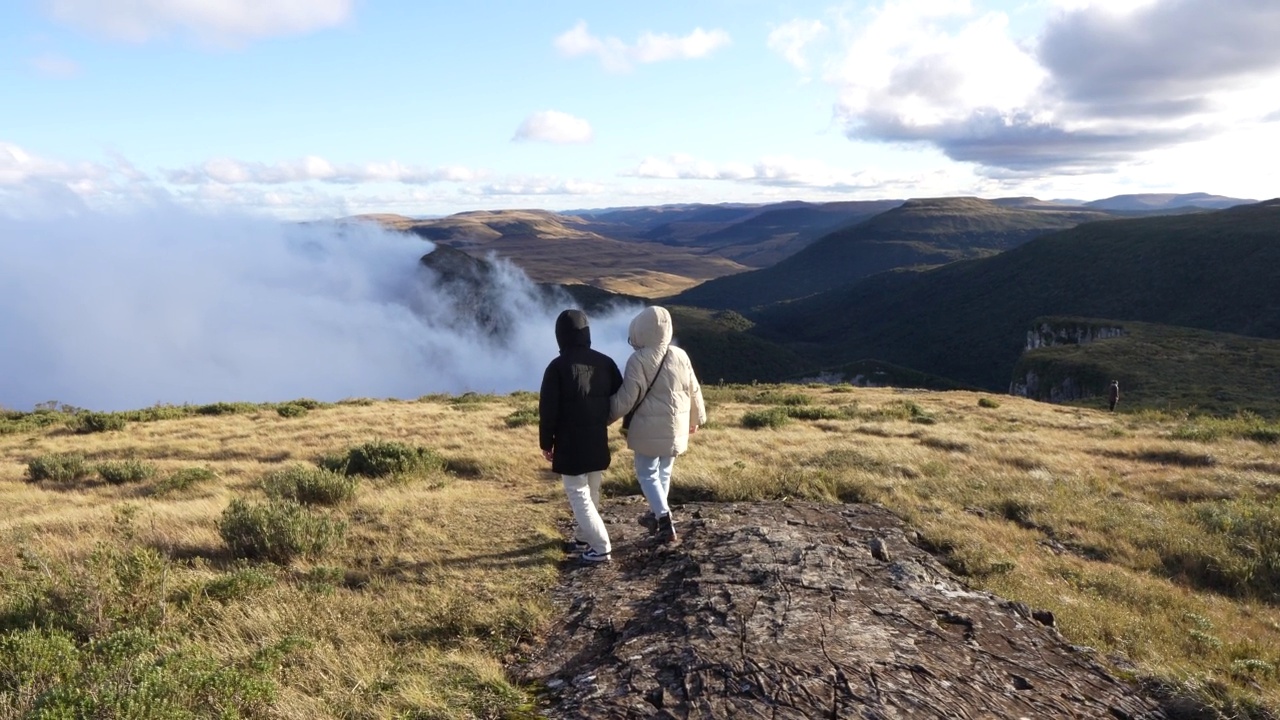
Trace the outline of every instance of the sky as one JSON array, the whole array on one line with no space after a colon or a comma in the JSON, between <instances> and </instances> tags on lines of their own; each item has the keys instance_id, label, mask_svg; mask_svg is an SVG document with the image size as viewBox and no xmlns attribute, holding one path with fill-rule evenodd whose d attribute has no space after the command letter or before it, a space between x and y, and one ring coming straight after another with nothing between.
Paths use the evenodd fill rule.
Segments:
<instances>
[{"instance_id":1,"label":"sky","mask_svg":"<svg viewBox=\"0 0 1280 720\"><path fill-rule=\"evenodd\" d=\"M1280 2L1273 0L885 0L840 3L799 0L653 0L645 3L386 0L13 0L0 4L0 215L29 216L69 209L114 212L171 203L208 212L259 213L283 219L317 219L378 212L423 216L496 208L576 209L692 202L820 201L961 195L1091 199L1136 192L1207 192L1258 200L1280 195Z\"/></svg>"}]
</instances>

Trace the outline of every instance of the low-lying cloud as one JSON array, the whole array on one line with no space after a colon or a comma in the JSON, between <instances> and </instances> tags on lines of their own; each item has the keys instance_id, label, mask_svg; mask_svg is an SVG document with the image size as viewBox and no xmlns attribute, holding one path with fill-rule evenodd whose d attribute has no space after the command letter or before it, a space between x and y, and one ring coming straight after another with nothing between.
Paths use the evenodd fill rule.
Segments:
<instances>
[{"instance_id":1,"label":"low-lying cloud","mask_svg":"<svg viewBox=\"0 0 1280 720\"><path fill-rule=\"evenodd\" d=\"M100 410L221 401L280 401L304 397L332 401L348 397L411 398L434 392L502 392L537 388L545 365L555 354L554 317L572 302L566 297L549 302L522 273L509 265L499 274L504 311L510 313L510 332L497 336L485 331L418 260L432 247L415 237L388 232L369 224L284 224L259 218L199 215L168 206L126 215L87 213L35 219L0 218L0 339L0 405L23 410L49 400ZM592 319L595 346L623 363L628 353L625 330L635 308Z\"/></svg>"},{"instance_id":2,"label":"low-lying cloud","mask_svg":"<svg viewBox=\"0 0 1280 720\"><path fill-rule=\"evenodd\" d=\"M187 0L183 2L168 0L137 0L109 3L98 0L44 0L45 9L54 20L70 26L115 39L138 43L174 35L192 36L205 43L220 45L237 45L249 40L306 33L340 25L348 20L352 12L352 0Z\"/></svg>"}]
</instances>

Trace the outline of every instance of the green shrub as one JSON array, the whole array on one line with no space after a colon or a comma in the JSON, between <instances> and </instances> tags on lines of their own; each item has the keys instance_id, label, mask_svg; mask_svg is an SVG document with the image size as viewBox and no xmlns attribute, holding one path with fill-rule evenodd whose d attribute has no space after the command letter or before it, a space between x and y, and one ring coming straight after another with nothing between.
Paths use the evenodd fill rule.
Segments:
<instances>
[{"instance_id":1,"label":"green shrub","mask_svg":"<svg viewBox=\"0 0 1280 720\"><path fill-rule=\"evenodd\" d=\"M979 407L991 409L999 408L1000 404L997 400L987 397L980 397L977 403Z\"/></svg>"},{"instance_id":2,"label":"green shrub","mask_svg":"<svg viewBox=\"0 0 1280 720\"><path fill-rule=\"evenodd\" d=\"M307 410L315 410L327 407L331 404L308 398L300 398L284 404L301 407Z\"/></svg>"},{"instance_id":3,"label":"green shrub","mask_svg":"<svg viewBox=\"0 0 1280 720\"><path fill-rule=\"evenodd\" d=\"M299 503L288 501L272 501L265 504L251 503L235 498L220 517L218 528L221 536L235 557L250 559L263 559L280 564L286 564L296 558L317 556L342 539L346 530L346 523L309 510Z\"/></svg>"},{"instance_id":4,"label":"green shrub","mask_svg":"<svg viewBox=\"0 0 1280 720\"><path fill-rule=\"evenodd\" d=\"M85 641L129 628L156 629L163 621L166 613L167 587L170 571L168 561L154 549L145 547L122 548L115 542L100 542L85 560L74 565L61 564L20 549L21 569L8 589L4 611L5 626L14 627L37 627L68 632L79 640Z\"/></svg>"},{"instance_id":5,"label":"green shrub","mask_svg":"<svg viewBox=\"0 0 1280 720\"><path fill-rule=\"evenodd\" d=\"M760 394L756 400L759 404L764 404L786 406L801 406L810 404L811 399L808 395L801 393L785 393L773 391L769 391Z\"/></svg>"},{"instance_id":6,"label":"green shrub","mask_svg":"<svg viewBox=\"0 0 1280 720\"><path fill-rule=\"evenodd\" d=\"M208 598L225 604L237 600L243 599L268 588L276 583L275 574L263 569L254 567L240 567L211 580L203 585L198 592Z\"/></svg>"},{"instance_id":7,"label":"green shrub","mask_svg":"<svg viewBox=\"0 0 1280 720\"><path fill-rule=\"evenodd\" d=\"M123 430L126 425L126 419L119 414L90 412L77 415L73 426L76 432L83 434Z\"/></svg>"},{"instance_id":8,"label":"green shrub","mask_svg":"<svg viewBox=\"0 0 1280 720\"><path fill-rule=\"evenodd\" d=\"M243 402L218 402L196 407L195 413L201 415L209 415L216 416L249 412L259 409L255 404Z\"/></svg>"},{"instance_id":9,"label":"green shrub","mask_svg":"<svg viewBox=\"0 0 1280 720\"><path fill-rule=\"evenodd\" d=\"M800 420L828 420L841 419L849 417L847 413L839 409L828 406L817 405L811 406L785 406L784 411L789 418Z\"/></svg>"},{"instance_id":10,"label":"green shrub","mask_svg":"<svg viewBox=\"0 0 1280 720\"><path fill-rule=\"evenodd\" d=\"M174 472L156 484L154 488L154 494L161 495L181 491L211 481L217 477L216 473L208 467L187 467Z\"/></svg>"},{"instance_id":11,"label":"green shrub","mask_svg":"<svg viewBox=\"0 0 1280 720\"><path fill-rule=\"evenodd\" d=\"M279 500L290 500L305 504L336 505L353 499L356 491L356 478L320 467L313 467L300 464L295 464L269 474L263 478L263 488L269 497Z\"/></svg>"},{"instance_id":12,"label":"green shrub","mask_svg":"<svg viewBox=\"0 0 1280 720\"><path fill-rule=\"evenodd\" d=\"M445 459L429 449L410 446L396 441L372 441L350 449L346 456L343 471L348 475L358 475L377 478L383 477L443 471L445 467ZM327 462L337 464L331 458Z\"/></svg>"},{"instance_id":13,"label":"green shrub","mask_svg":"<svg viewBox=\"0 0 1280 720\"><path fill-rule=\"evenodd\" d=\"M277 414L282 417L291 418L304 416L308 413L308 409L302 405L293 403L286 403L276 407Z\"/></svg>"},{"instance_id":14,"label":"green shrub","mask_svg":"<svg viewBox=\"0 0 1280 720\"><path fill-rule=\"evenodd\" d=\"M87 477L92 473L92 469L83 456L78 454L50 454L35 458L28 463L28 481L33 482L48 480L59 482L72 482Z\"/></svg>"},{"instance_id":15,"label":"green shrub","mask_svg":"<svg viewBox=\"0 0 1280 720\"><path fill-rule=\"evenodd\" d=\"M505 422L508 427L513 428L539 424L540 417L539 410L537 407L528 406L517 409L505 418Z\"/></svg>"},{"instance_id":16,"label":"green shrub","mask_svg":"<svg viewBox=\"0 0 1280 720\"><path fill-rule=\"evenodd\" d=\"M476 405L494 402L498 399L497 396L472 392L466 392L450 399L449 404L456 406L467 406Z\"/></svg>"},{"instance_id":17,"label":"green shrub","mask_svg":"<svg viewBox=\"0 0 1280 720\"><path fill-rule=\"evenodd\" d=\"M787 424L791 419L785 409L777 407L767 409L747 412L743 416L741 423L743 427L748 429L779 428Z\"/></svg>"},{"instance_id":18,"label":"green shrub","mask_svg":"<svg viewBox=\"0 0 1280 720\"><path fill-rule=\"evenodd\" d=\"M0 666L8 671L0 674L0 716L40 718L183 718L214 717L233 718L265 716L275 697L275 686L269 675L277 668L241 662L228 664L203 649L192 646L169 649L157 634L138 629L125 630L81 644L64 632L29 627L0 637Z\"/></svg>"},{"instance_id":19,"label":"green shrub","mask_svg":"<svg viewBox=\"0 0 1280 720\"><path fill-rule=\"evenodd\" d=\"M156 476L157 468L153 464L134 459L117 461L106 461L98 464L96 469L99 476L108 484L117 485L144 481Z\"/></svg>"},{"instance_id":20,"label":"green shrub","mask_svg":"<svg viewBox=\"0 0 1280 720\"><path fill-rule=\"evenodd\" d=\"M317 566L304 573L300 579L301 586L308 591L324 594L329 594L344 583L346 575L345 570L339 567Z\"/></svg>"}]
</instances>

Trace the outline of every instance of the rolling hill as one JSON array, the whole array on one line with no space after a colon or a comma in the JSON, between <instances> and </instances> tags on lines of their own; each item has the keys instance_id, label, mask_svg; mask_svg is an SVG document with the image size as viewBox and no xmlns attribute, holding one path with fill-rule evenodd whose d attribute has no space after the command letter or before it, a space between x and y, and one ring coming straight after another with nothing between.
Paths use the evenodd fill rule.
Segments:
<instances>
[{"instance_id":1,"label":"rolling hill","mask_svg":"<svg viewBox=\"0 0 1280 720\"><path fill-rule=\"evenodd\" d=\"M1025 209L1006 207L977 198L914 199L853 226L825 236L794 255L764 269L709 281L675 296L671 302L696 306L743 311L772 303L793 300L854 283L861 278L895 268L940 265L968 258L983 257L1015 247L1040 235L1088 221L1109 218L1105 213L1077 208Z\"/></svg>"},{"instance_id":2,"label":"rolling hill","mask_svg":"<svg viewBox=\"0 0 1280 720\"><path fill-rule=\"evenodd\" d=\"M959 262L924 272L900 271L878 274L852 286L754 313L758 332L771 339L807 348L830 364L871 357L999 391L1007 388L1033 321L1040 316L1065 315L1166 324L1265 338L1280 337L1280 199L1214 212L1091 223L1040 238L993 257Z\"/></svg>"},{"instance_id":3,"label":"rolling hill","mask_svg":"<svg viewBox=\"0 0 1280 720\"><path fill-rule=\"evenodd\" d=\"M499 210L461 213L444 218L422 220L386 215L366 216L371 220L393 229L412 233L431 241L478 256L492 253L515 263L537 282L586 284L629 294L651 297L667 295L708 279L743 271L746 267L726 258L658 244L621 241L596 233L587 219L539 210Z\"/></svg>"}]
</instances>

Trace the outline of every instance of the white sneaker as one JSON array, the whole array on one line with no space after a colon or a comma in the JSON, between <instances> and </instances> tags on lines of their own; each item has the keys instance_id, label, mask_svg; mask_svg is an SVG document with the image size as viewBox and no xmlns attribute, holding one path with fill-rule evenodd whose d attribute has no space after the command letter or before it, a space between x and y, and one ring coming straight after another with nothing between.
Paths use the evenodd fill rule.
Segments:
<instances>
[{"instance_id":1,"label":"white sneaker","mask_svg":"<svg viewBox=\"0 0 1280 720\"><path fill-rule=\"evenodd\" d=\"M611 557L610 553L599 553L593 549L588 549L581 553L580 557L582 561L590 563L597 563L608 562Z\"/></svg>"}]
</instances>

